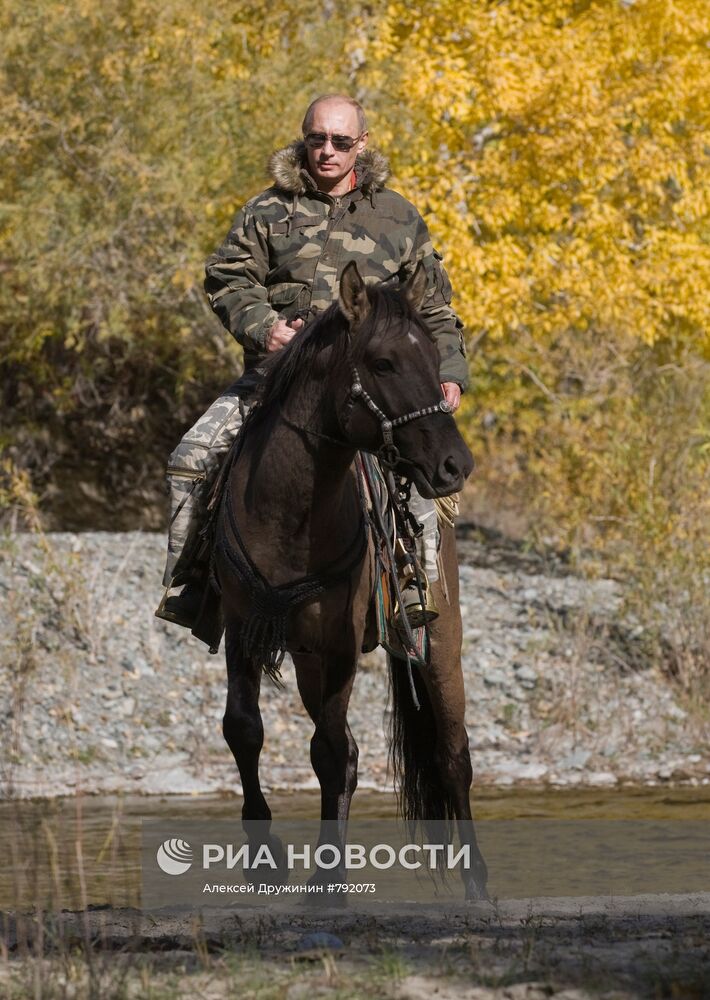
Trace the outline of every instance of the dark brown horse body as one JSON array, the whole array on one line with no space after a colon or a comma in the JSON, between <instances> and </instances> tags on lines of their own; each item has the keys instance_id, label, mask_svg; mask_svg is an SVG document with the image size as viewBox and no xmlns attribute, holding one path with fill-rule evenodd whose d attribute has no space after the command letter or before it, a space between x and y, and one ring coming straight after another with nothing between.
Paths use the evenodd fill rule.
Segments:
<instances>
[{"instance_id":1,"label":"dark brown horse body","mask_svg":"<svg viewBox=\"0 0 710 1000\"><path fill-rule=\"evenodd\" d=\"M321 787L321 819L343 829L357 782L358 751L347 721L347 710L375 583L372 541L364 537L363 511L352 463L358 450L378 451L382 444L382 417L416 416L394 430L394 442L401 456L397 469L414 481L423 496L447 495L460 488L473 463L451 415L440 410L417 417L422 407L432 410L441 396L436 347L411 306L423 292L423 275L418 272L404 291L364 287L353 264L342 275L340 301L300 334L272 361L261 405L252 416L229 477L227 496L217 523L216 567L225 617L228 690L223 732L237 763L243 787L243 822L272 820L260 786L258 764L264 736L259 704L263 660L244 647L244 628L253 609L253 594L223 552L235 543L235 524L251 564L276 588L321 573L334 582L323 592L288 612L285 644L294 661L299 692L315 727L310 758ZM463 874L467 899L485 898L486 868L477 848L469 801L472 774L464 715L458 575L453 529L441 529L447 593L440 582L433 584L440 615L430 627L430 665L414 677L421 707L417 711L402 663L392 669L394 731L392 753L404 816L417 821L455 819L461 843L470 845L475 864Z\"/></svg>"}]
</instances>

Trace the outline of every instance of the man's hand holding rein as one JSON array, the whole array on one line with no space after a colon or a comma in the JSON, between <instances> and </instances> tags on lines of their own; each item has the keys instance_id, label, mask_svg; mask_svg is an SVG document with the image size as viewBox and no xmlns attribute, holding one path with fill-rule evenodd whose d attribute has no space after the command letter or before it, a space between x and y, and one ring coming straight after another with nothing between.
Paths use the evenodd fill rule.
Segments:
<instances>
[{"instance_id":1,"label":"man's hand holding rein","mask_svg":"<svg viewBox=\"0 0 710 1000\"><path fill-rule=\"evenodd\" d=\"M303 327L303 320L299 318L295 319L289 323L280 317L267 334L265 345L268 352L275 352L288 344L293 337Z\"/></svg>"},{"instance_id":2,"label":"man's hand holding rein","mask_svg":"<svg viewBox=\"0 0 710 1000\"><path fill-rule=\"evenodd\" d=\"M449 405L453 414L459 407L461 399L461 388L456 382L446 382L441 384L441 388L445 399Z\"/></svg>"}]
</instances>

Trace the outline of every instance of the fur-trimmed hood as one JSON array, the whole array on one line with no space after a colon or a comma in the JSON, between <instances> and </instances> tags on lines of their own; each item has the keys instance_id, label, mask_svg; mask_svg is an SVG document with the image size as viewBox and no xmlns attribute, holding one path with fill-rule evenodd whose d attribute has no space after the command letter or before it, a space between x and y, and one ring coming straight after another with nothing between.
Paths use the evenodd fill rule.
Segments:
<instances>
[{"instance_id":1,"label":"fur-trimmed hood","mask_svg":"<svg viewBox=\"0 0 710 1000\"><path fill-rule=\"evenodd\" d=\"M316 188L315 182L306 168L306 147L303 141L299 140L271 154L268 161L268 170L278 188L295 195L304 194L307 190ZM366 148L358 155L355 168L358 187L367 195L384 187L390 172L388 158L374 149Z\"/></svg>"}]
</instances>

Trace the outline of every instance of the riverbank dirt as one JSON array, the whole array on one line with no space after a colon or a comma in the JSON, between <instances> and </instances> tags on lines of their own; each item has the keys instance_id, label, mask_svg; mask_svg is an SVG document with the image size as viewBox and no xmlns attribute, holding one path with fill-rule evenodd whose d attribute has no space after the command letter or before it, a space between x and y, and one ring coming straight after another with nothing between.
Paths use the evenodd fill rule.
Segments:
<instances>
[{"instance_id":1,"label":"riverbank dirt","mask_svg":"<svg viewBox=\"0 0 710 1000\"><path fill-rule=\"evenodd\" d=\"M224 693L224 654L213 656L184 630L154 619L165 545L161 533L12 534L3 539L0 565L0 591L3 595L0 646L0 776L2 797L53 796L81 792L204 793L239 790L236 771L221 734ZM710 784L709 723L688 711L660 666L644 659L643 633L623 615L623 589L615 580L576 578L563 563L513 546L497 546L464 529L460 542L467 714L476 786L535 785L612 787L623 784ZM290 665L285 666L283 691L264 684L262 700L266 738L262 772L268 788L313 788L314 781L309 762L311 726L300 703ZM388 790L386 735L388 721L386 667L378 651L363 658L352 701L349 720L360 749L360 787Z\"/></svg>"},{"instance_id":2,"label":"riverbank dirt","mask_svg":"<svg viewBox=\"0 0 710 1000\"><path fill-rule=\"evenodd\" d=\"M0 989L5 997L82 997L221 998L390 998L394 1000L570 1000L674 997L691 1000L707 997L710 986L710 894L660 897L509 900L497 907L485 904L451 907L438 914L406 909L386 917L341 912L262 917L257 922L244 920L238 912L206 911L199 915L162 913L147 917L134 910L97 909L82 913L65 912L52 919L20 918L3 920L3 957L0 963Z\"/></svg>"}]
</instances>

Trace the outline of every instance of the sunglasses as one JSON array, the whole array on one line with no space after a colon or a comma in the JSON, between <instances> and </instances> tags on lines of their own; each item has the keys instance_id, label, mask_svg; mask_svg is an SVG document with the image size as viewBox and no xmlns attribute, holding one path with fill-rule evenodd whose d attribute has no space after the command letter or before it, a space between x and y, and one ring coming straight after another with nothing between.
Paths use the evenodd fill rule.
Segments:
<instances>
[{"instance_id":1,"label":"sunglasses","mask_svg":"<svg viewBox=\"0 0 710 1000\"><path fill-rule=\"evenodd\" d=\"M348 136L335 134L329 137L326 133L318 132L311 132L304 136L304 141L309 148L316 149L323 147L329 138L335 151L346 152L350 151L357 142L362 138L362 134L354 138Z\"/></svg>"}]
</instances>

